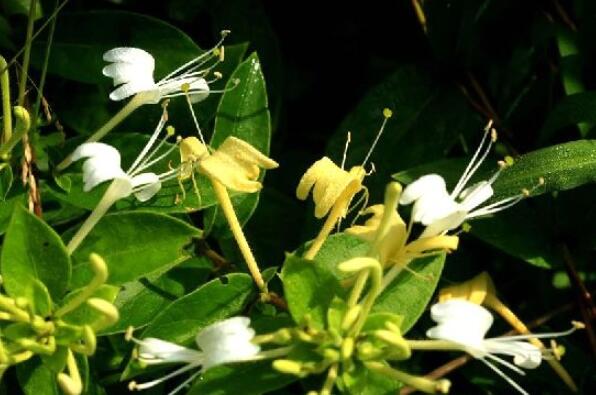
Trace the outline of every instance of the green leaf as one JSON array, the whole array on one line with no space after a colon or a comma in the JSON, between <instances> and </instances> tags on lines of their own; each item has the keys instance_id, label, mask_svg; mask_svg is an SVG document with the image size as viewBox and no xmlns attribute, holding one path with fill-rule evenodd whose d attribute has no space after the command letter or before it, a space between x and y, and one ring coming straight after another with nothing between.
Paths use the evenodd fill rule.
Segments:
<instances>
[{"instance_id":1,"label":"green leaf","mask_svg":"<svg viewBox=\"0 0 596 395\"><path fill-rule=\"evenodd\" d=\"M516 206L489 218L482 218L474 221L471 225L471 234L483 241L513 256L521 259L535 266L549 269L560 259L556 250L556 238L549 224L545 220L545 213L528 204L521 203Z\"/></svg>"},{"instance_id":2,"label":"green leaf","mask_svg":"<svg viewBox=\"0 0 596 395\"><path fill-rule=\"evenodd\" d=\"M137 328L143 327L153 320L155 316L161 312L169 305L184 295L184 285L172 274L179 266L161 275L153 275L140 280L123 284L121 290L114 304L119 310L121 318L115 325L107 329L103 334L110 334L124 331L130 326ZM188 276L196 277L196 273L188 273Z\"/></svg>"},{"instance_id":3,"label":"green leaf","mask_svg":"<svg viewBox=\"0 0 596 395\"><path fill-rule=\"evenodd\" d=\"M9 226L11 218L17 207L21 207L27 205L27 197L25 193L20 191L12 196L8 197L4 202L0 202L0 234L4 234Z\"/></svg>"},{"instance_id":4,"label":"green leaf","mask_svg":"<svg viewBox=\"0 0 596 395\"><path fill-rule=\"evenodd\" d=\"M215 322L241 313L254 295L255 288L249 275L241 273L234 273L213 280L205 284L193 292L177 300L171 304L159 314L155 318L142 333L142 338L154 337L184 345L192 344L195 336L203 328Z\"/></svg>"},{"instance_id":5,"label":"green leaf","mask_svg":"<svg viewBox=\"0 0 596 395\"><path fill-rule=\"evenodd\" d=\"M548 116L540 133L539 142L546 142L561 128L573 125L579 124L582 138L586 136L590 125L596 123L596 114L594 110L596 107L596 91L586 91L569 95L560 100Z\"/></svg>"},{"instance_id":6,"label":"green leaf","mask_svg":"<svg viewBox=\"0 0 596 395\"><path fill-rule=\"evenodd\" d=\"M279 389L298 379L294 376L280 373L274 370L271 366L271 361L262 361L249 363L225 366L219 366L209 370L198 379L194 383L188 393L190 395L236 395L240 392L244 395L258 395Z\"/></svg>"},{"instance_id":7,"label":"green leaf","mask_svg":"<svg viewBox=\"0 0 596 395\"><path fill-rule=\"evenodd\" d=\"M17 365L16 373L19 384L25 395L61 395L62 393L58 388L56 380L56 373L44 365L39 358L34 357L23 363Z\"/></svg>"},{"instance_id":8,"label":"green leaf","mask_svg":"<svg viewBox=\"0 0 596 395\"><path fill-rule=\"evenodd\" d=\"M512 166L503 171L494 184L495 195L489 202L519 194L523 188L530 189L537 184L540 177L544 178L546 184L533 190L532 196L555 191L567 190L596 181L596 140L579 140L544 148L524 154L517 158ZM393 178L400 182L407 184L425 174L436 173L444 177L448 186L454 186L469 160L457 157L457 159L446 159L426 164L393 174ZM468 185L472 185L474 181L488 178L495 171L487 165L481 168Z\"/></svg>"},{"instance_id":9,"label":"green leaf","mask_svg":"<svg viewBox=\"0 0 596 395\"><path fill-rule=\"evenodd\" d=\"M7 163L0 165L0 200L5 201L8 194L12 186L13 180L13 173L11 167Z\"/></svg>"},{"instance_id":10,"label":"green leaf","mask_svg":"<svg viewBox=\"0 0 596 395\"><path fill-rule=\"evenodd\" d=\"M390 283L376 300L372 310L374 312L386 312L396 314L403 316L403 321L400 327L404 334L413 326L424 311L431 298L438 283L445 261L445 254L438 254L437 256L417 259L408 265L411 271L402 271L393 282Z\"/></svg>"},{"instance_id":11,"label":"green leaf","mask_svg":"<svg viewBox=\"0 0 596 395\"><path fill-rule=\"evenodd\" d=\"M158 79L200 54L201 50L188 36L178 29L158 19L134 13L117 11L87 11L60 14L53 40L51 54L48 66L48 72L66 79L89 83L111 83L101 72L106 63L101 59L104 52L115 47L125 46L142 48L155 57L155 77ZM34 66L41 67L47 40L41 38L33 43L31 61ZM98 35L98 26L102 31Z\"/></svg>"},{"instance_id":12,"label":"green leaf","mask_svg":"<svg viewBox=\"0 0 596 395\"><path fill-rule=\"evenodd\" d=\"M81 287L88 283L93 276L88 264L89 255L93 252L102 256L108 265L109 273L108 283L116 285L125 283L155 272L163 271L187 259L190 254L183 249L194 239L201 236L200 230L182 221L166 215L147 212L124 212L107 215L103 217L73 254L74 263L73 270L73 287Z\"/></svg>"},{"instance_id":13,"label":"green leaf","mask_svg":"<svg viewBox=\"0 0 596 395\"><path fill-rule=\"evenodd\" d=\"M252 53L245 61L241 63L230 78L226 88L228 89L222 96L216 115L214 131L210 143L213 148L217 148L230 136L235 136L247 142L263 153L268 155L271 136L271 124L265 82L259 59L256 53ZM233 202L239 221L243 224L250 218L258 203L259 193L254 193L234 197ZM211 225L211 229L206 227L206 231L219 238L231 236L226 220L216 207L206 211L206 223ZM239 80L238 85L234 87L234 80Z\"/></svg>"},{"instance_id":14,"label":"green leaf","mask_svg":"<svg viewBox=\"0 0 596 395\"><path fill-rule=\"evenodd\" d=\"M403 384L393 379L376 372L371 371L360 364L357 364L353 370L349 372L344 372L341 376L341 385L346 389L345 393L355 395L391 395L396 394Z\"/></svg>"},{"instance_id":15,"label":"green leaf","mask_svg":"<svg viewBox=\"0 0 596 395\"><path fill-rule=\"evenodd\" d=\"M27 17L29 16L31 5L31 0L2 0L0 3L5 14L10 16L11 15L21 15ZM34 20L41 18L43 14L40 0L35 3Z\"/></svg>"},{"instance_id":16,"label":"green leaf","mask_svg":"<svg viewBox=\"0 0 596 395\"><path fill-rule=\"evenodd\" d=\"M296 323L301 324L307 322L311 323L315 329L324 329L327 325L326 320L328 311L334 297L344 293L337 278L325 267L314 261L307 260L293 254L288 254L284 263L281 275L284 288L284 292L290 312Z\"/></svg>"},{"instance_id":17,"label":"green leaf","mask_svg":"<svg viewBox=\"0 0 596 395\"><path fill-rule=\"evenodd\" d=\"M13 215L4 240L1 257L1 271L5 290L11 297L24 297L33 303L45 294L46 288L54 301L60 300L66 292L71 274L71 262L62 240L48 225L24 208L17 206Z\"/></svg>"},{"instance_id":18,"label":"green leaf","mask_svg":"<svg viewBox=\"0 0 596 395\"><path fill-rule=\"evenodd\" d=\"M509 168L504 171L494 184L495 194L494 199L516 195L524 188L529 189L536 185L539 178L544 177L545 185L535 190L532 194L533 196L547 192L567 190L596 181L596 140L578 140L533 151L523 155Z\"/></svg>"}]
</instances>

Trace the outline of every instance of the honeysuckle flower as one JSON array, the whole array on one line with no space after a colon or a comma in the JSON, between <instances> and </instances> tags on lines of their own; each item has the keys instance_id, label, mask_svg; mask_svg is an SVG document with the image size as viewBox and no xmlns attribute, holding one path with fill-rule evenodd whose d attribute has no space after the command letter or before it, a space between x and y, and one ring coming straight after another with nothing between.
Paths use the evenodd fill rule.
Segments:
<instances>
[{"instance_id":1,"label":"honeysuckle flower","mask_svg":"<svg viewBox=\"0 0 596 395\"><path fill-rule=\"evenodd\" d=\"M259 191L263 186L258 180L260 173L260 169L273 169L279 167L278 163L265 155L248 143L240 139L230 135L220 146L209 155L204 154L205 150L199 150L198 155L204 158L198 161L198 171L217 181L228 189L239 192L252 193Z\"/></svg>"},{"instance_id":2,"label":"honeysuckle flower","mask_svg":"<svg viewBox=\"0 0 596 395\"><path fill-rule=\"evenodd\" d=\"M366 174L366 172L362 166L354 166L348 172L336 165L329 157L324 157L316 162L304 173L296 189L296 197L301 200L306 200L311 190L313 195L313 200L315 204L315 218L322 218L326 216L334 206L340 211L342 216L345 216L349 205L354 196L360 191L364 189L362 182Z\"/></svg>"},{"instance_id":3,"label":"honeysuckle flower","mask_svg":"<svg viewBox=\"0 0 596 395\"><path fill-rule=\"evenodd\" d=\"M500 162L500 168L490 179L481 181L473 185L466 187L472 177L489 154L491 148L497 137L496 132L489 123L479 146L451 194L447 190L445 180L440 175L430 174L420 177L405 188L400 200L400 204L405 205L414 204L412 212L412 220L426 226L421 237L433 236L458 227L466 220L495 213L513 206L529 194L526 190L519 194L481 207L494 193L492 185L506 166L505 162Z\"/></svg>"},{"instance_id":4,"label":"honeysuckle flower","mask_svg":"<svg viewBox=\"0 0 596 395\"><path fill-rule=\"evenodd\" d=\"M173 146L158 155L158 153L166 139L155 147L156 140L165 126L166 117L164 114L149 141L130 168L125 172L121 166L121 156L118 150L112 146L99 142L83 143L73 153L73 160L86 159L83 165L83 171L84 191L87 192L105 181L118 179L120 187L116 194L116 199L122 199L133 194L139 201L144 202L150 199L160 190L162 182L176 177L176 170L171 170L158 175L152 172L144 172L150 167L163 159L177 147Z\"/></svg>"},{"instance_id":5,"label":"honeysuckle flower","mask_svg":"<svg viewBox=\"0 0 596 395\"><path fill-rule=\"evenodd\" d=\"M514 328L518 333L522 334L529 335L530 331L521 319L507 306L498 298L497 292L493 281L488 273L482 272L471 279L462 283L449 286L444 288L439 291L439 302L444 302L455 299L464 300L476 304L485 306L498 314ZM573 391L577 391L577 386L571 376L560 362L555 359L547 359L546 361L557 374ZM544 343L537 338L529 336L528 341L533 345L542 350L545 349Z\"/></svg>"},{"instance_id":6,"label":"honeysuckle flower","mask_svg":"<svg viewBox=\"0 0 596 395\"><path fill-rule=\"evenodd\" d=\"M215 92L210 89L209 84L221 78L221 73L212 70L224 59L224 49L221 45L228 31L223 31L219 42L211 49L192 59L174 70L156 82L153 75L155 67L155 60L151 54L141 48L129 47L116 47L104 53L103 59L110 63L102 69L104 75L113 79L113 84L116 88L109 95L111 100L120 101L132 96L131 100L117 113L90 136L85 142L94 142L100 140L129 115L142 105L159 103L163 99L184 96L190 104L204 100L209 94ZM57 166L57 170L62 170L69 166L74 159L71 153ZM212 78L208 80L210 73Z\"/></svg>"},{"instance_id":7,"label":"honeysuckle flower","mask_svg":"<svg viewBox=\"0 0 596 395\"><path fill-rule=\"evenodd\" d=\"M502 371L495 363L508 368L522 375L526 374L519 368L532 369L538 367L547 353L526 340L533 338L550 338L567 335L573 332L577 326L567 331L554 333L507 336L495 338L485 338L493 322L493 317L491 313L481 306L463 299L451 299L431 306L431 317L438 325L427 330L426 334L429 338L447 341L459 346L464 351L483 362L522 394L528 393ZM513 364L507 361L496 355L504 355L513 357Z\"/></svg>"},{"instance_id":8,"label":"honeysuckle flower","mask_svg":"<svg viewBox=\"0 0 596 395\"><path fill-rule=\"evenodd\" d=\"M347 149L350 139L349 133L341 167L336 165L331 159L325 156L309 167L300 180L296 190L296 197L301 200L306 200L311 190L315 208L315 218L321 218L328 216L321 230L304 256L307 259L313 259L337 222L346 217L351 202L358 192L364 191L364 207L367 203L368 191L362 183L367 173L364 168L378 141L392 113L390 109L383 109L384 119L380 129L373 143L361 165L352 167L349 171L344 169L344 165Z\"/></svg>"},{"instance_id":9,"label":"honeysuckle flower","mask_svg":"<svg viewBox=\"0 0 596 395\"><path fill-rule=\"evenodd\" d=\"M182 88L187 83L190 99L194 103L204 100L209 95L209 86L204 77L206 71L195 71L198 66L186 64L176 72L180 75L170 74L157 82L155 82L153 76L155 65L155 60L151 54L140 48L128 47L116 47L104 53L103 60L112 63L104 67L102 71L104 75L113 79L113 84L118 87L109 94L110 100L120 101L141 92L147 92L146 103L155 104L164 98L179 96L184 94ZM190 62L196 63L198 58ZM182 71L189 67L189 70Z\"/></svg>"},{"instance_id":10,"label":"honeysuckle flower","mask_svg":"<svg viewBox=\"0 0 596 395\"><path fill-rule=\"evenodd\" d=\"M228 32L224 31L221 39L213 49L204 53L179 67L158 81L154 81L155 60L153 56L143 49L132 47L120 47L114 48L104 53L103 59L111 64L104 67L102 71L104 75L113 79L113 84L118 87L108 95L111 100L118 101L123 100L138 93L144 92L144 103L155 104L164 98L174 97L188 94L192 104L203 100L209 95L209 82L205 78L213 69L223 56L223 49L219 47Z\"/></svg>"},{"instance_id":11,"label":"honeysuckle flower","mask_svg":"<svg viewBox=\"0 0 596 395\"><path fill-rule=\"evenodd\" d=\"M255 335L255 331L250 327L250 318L238 316L221 321L208 326L199 332L195 338L198 349L186 348L170 342L154 338L148 338L141 340L133 339L138 345L138 359L143 364L149 365L182 363L186 365L158 379L140 384L133 381L129 385L130 390L143 390L154 386L174 377L191 370L198 369L190 377L168 394L175 395L199 375L211 368L223 364L250 361L259 358L260 347L251 342Z\"/></svg>"},{"instance_id":12,"label":"honeysuckle flower","mask_svg":"<svg viewBox=\"0 0 596 395\"><path fill-rule=\"evenodd\" d=\"M163 149L168 137L173 134L173 129L167 128L166 137L156 143L167 121L167 114L164 107L164 112L158 124L148 142L128 170L124 171L121 166L121 156L117 149L107 144L98 142L85 143L76 148L72 156L74 160L85 159L83 170L84 191L87 192L105 181L113 180L94 210L68 244L67 248L70 253L74 251L99 220L116 201L134 195L138 201L145 202L152 198L161 188L162 183L178 176L179 169L172 169L160 174L146 171L151 167L165 159L171 152L177 148L177 143L168 149Z\"/></svg>"}]
</instances>

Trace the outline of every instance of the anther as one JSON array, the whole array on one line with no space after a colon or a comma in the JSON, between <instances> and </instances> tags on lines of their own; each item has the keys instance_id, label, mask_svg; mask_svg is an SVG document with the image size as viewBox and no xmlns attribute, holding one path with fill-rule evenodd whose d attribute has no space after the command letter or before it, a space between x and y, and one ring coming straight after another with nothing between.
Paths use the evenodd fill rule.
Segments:
<instances>
[{"instance_id":1,"label":"anther","mask_svg":"<svg viewBox=\"0 0 596 395\"><path fill-rule=\"evenodd\" d=\"M388 119L392 117L393 113L389 108L384 108L383 111L383 116Z\"/></svg>"},{"instance_id":2,"label":"anther","mask_svg":"<svg viewBox=\"0 0 596 395\"><path fill-rule=\"evenodd\" d=\"M174 135L175 133L175 128L173 126L169 125L166 128L166 135L169 137Z\"/></svg>"},{"instance_id":3,"label":"anther","mask_svg":"<svg viewBox=\"0 0 596 395\"><path fill-rule=\"evenodd\" d=\"M216 70L213 74L216 79L220 79L224 77L223 76L221 72L217 71Z\"/></svg>"},{"instance_id":4,"label":"anther","mask_svg":"<svg viewBox=\"0 0 596 395\"><path fill-rule=\"evenodd\" d=\"M498 135L496 129L492 128L490 129L491 139L491 140L493 143L497 141Z\"/></svg>"}]
</instances>

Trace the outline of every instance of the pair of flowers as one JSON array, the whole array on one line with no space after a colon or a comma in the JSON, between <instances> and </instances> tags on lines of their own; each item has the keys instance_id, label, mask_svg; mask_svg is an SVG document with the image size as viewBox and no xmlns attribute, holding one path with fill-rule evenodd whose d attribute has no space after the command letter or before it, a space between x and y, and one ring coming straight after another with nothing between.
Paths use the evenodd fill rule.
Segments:
<instances>
[{"instance_id":1,"label":"pair of flowers","mask_svg":"<svg viewBox=\"0 0 596 395\"><path fill-rule=\"evenodd\" d=\"M495 363L508 368L520 374L525 374L520 368L531 369L537 368L541 364L543 357L543 350L528 342L527 339L562 336L571 333L575 328L565 332L511 336L495 338L485 338L493 322L493 316L488 310L481 306L463 299L451 299L434 305L431 309L431 318L438 324L427 331L427 336L432 339L438 339L446 342L448 348L462 350L483 362L523 394L528 393L494 364ZM262 359L260 347L253 343L255 332L250 326L250 319L246 317L235 317L210 325L199 332L194 341L200 350L188 348L156 338L148 338L141 340L133 339L139 345L138 354L139 362L148 365L183 363L183 366L155 380L139 384L133 381L129 386L131 390L141 390L149 388L191 370L199 369L168 394L175 395L200 374L213 367L224 364L252 361ZM513 357L513 363L503 360L498 354Z\"/></svg>"}]
</instances>

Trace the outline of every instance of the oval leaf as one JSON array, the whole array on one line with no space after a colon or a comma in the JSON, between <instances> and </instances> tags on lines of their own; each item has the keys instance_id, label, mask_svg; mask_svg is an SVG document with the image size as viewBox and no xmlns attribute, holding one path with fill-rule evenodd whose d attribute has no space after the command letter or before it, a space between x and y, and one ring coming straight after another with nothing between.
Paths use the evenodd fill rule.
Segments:
<instances>
[{"instance_id":1,"label":"oval leaf","mask_svg":"<svg viewBox=\"0 0 596 395\"><path fill-rule=\"evenodd\" d=\"M187 259L190 255L182 248L191 242L193 238L201 237L201 231L185 222L163 214L144 212L125 212L107 215L100 220L80 246L73 254L74 263L73 272L73 287L82 287L93 277L88 265L89 255L94 252L102 256L108 265L109 273L108 283L116 285L131 281L152 273L165 270Z\"/></svg>"},{"instance_id":2,"label":"oval leaf","mask_svg":"<svg viewBox=\"0 0 596 395\"><path fill-rule=\"evenodd\" d=\"M387 312L400 315L403 319L401 326L402 333L405 333L413 326L424 311L432 296L438 283L445 261L445 254L438 254L437 256L418 259L409 264L410 271L404 271L391 283L386 288L376 300L372 310L374 312Z\"/></svg>"},{"instance_id":3,"label":"oval leaf","mask_svg":"<svg viewBox=\"0 0 596 395\"><path fill-rule=\"evenodd\" d=\"M5 237L1 257L1 270L4 288L11 297L25 297L33 304L40 294L45 287L54 301L60 300L66 292L71 274L71 262L61 238L45 223L27 210L18 205L14 212Z\"/></svg>"}]
</instances>

